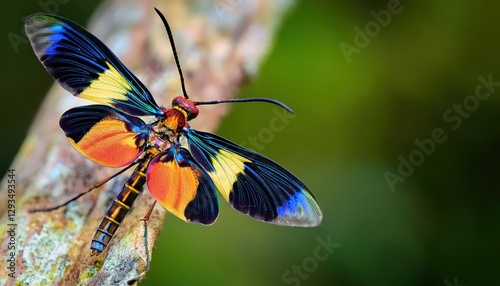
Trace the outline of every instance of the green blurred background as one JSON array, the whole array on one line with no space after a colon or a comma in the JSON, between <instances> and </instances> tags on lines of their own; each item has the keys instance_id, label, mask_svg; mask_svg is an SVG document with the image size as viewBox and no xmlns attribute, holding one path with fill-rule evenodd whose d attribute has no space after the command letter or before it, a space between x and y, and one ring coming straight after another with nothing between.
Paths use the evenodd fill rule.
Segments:
<instances>
[{"instance_id":1,"label":"green blurred background","mask_svg":"<svg viewBox=\"0 0 500 286\"><path fill-rule=\"evenodd\" d=\"M479 75L500 81L500 2L489 1L402 1L399 6L390 1L301 1L290 11L277 36L274 48L263 65L259 77L240 92L240 97L267 96L283 101L295 110L296 114L283 131L275 133L257 150L279 162L305 181L321 203L324 213L323 225L313 229L284 228L266 224L247 218L223 204L219 219L213 227L196 226L169 216L153 256L152 267L142 285L492 285L499 283L499 194L500 90L493 91L487 100L473 101ZM0 28L2 36L1 53L3 94L0 98L3 131L0 171L5 173L23 140L40 103L53 81L35 58L28 44L19 44L17 54L6 35L11 32L20 35L24 17L41 9L35 1L28 3L4 2ZM268 127L274 115L273 107L260 104L234 105L217 133L241 144ZM447 139L422 158L411 175L391 187L384 175L387 171L398 176L398 166L419 148L414 141L428 139L435 128L441 128ZM57 13L84 24L99 1L68 1ZM444 113L465 101L471 110L458 127L443 118ZM379 11L390 9L396 11L384 25L370 23ZM355 46L356 27L364 31L367 26L372 36ZM321 246L328 241L336 244L331 254ZM346 57L341 48L347 44L356 52Z\"/></svg>"}]
</instances>

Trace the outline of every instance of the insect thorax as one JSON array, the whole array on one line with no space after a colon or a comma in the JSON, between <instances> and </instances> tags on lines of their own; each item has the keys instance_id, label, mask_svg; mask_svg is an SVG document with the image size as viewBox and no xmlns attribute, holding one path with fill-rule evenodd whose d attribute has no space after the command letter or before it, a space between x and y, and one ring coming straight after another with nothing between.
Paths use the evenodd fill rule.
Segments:
<instances>
[{"instance_id":1,"label":"insect thorax","mask_svg":"<svg viewBox=\"0 0 500 286\"><path fill-rule=\"evenodd\" d=\"M186 122L197 117L199 111L194 102L181 96L177 96L172 101L172 108L161 107L164 114L164 117L158 121L153 127L153 131L150 137L150 143L161 150L165 150L172 145L178 143L182 129L189 126Z\"/></svg>"}]
</instances>

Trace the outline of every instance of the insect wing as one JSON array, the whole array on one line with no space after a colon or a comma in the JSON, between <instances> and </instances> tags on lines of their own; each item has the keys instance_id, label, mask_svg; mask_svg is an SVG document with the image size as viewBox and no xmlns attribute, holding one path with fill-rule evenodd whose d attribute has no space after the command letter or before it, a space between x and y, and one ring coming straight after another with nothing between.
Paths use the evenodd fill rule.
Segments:
<instances>
[{"instance_id":1,"label":"insect wing","mask_svg":"<svg viewBox=\"0 0 500 286\"><path fill-rule=\"evenodd\" d=\"M65 112L61 117L60 122L60 126L64 131L68 140L72 146L85 156L99 164L111 167L120 167L125 166L133 162L145 149L149 134L149 126L144 123L141 119L128 115L111 107L103 105L92 105L73 108Z\"/></svg>"},{"instance_id":2,"label":"insect wing","mask_svg":"<svg viewBox=\"0 0 500 286\"><path fill-rule=\"evenodd\" d=\"M261 155L213 134L185 128L185 133L192 156L208 173L223 196L235 209L260 220L280 225L299 226L316 226L320 224L322 219L321 209L315 198L306 185L288 171L273 161Z\"/></svg>"},{"instance_id":3,"label":"insect wing","mask_svg":"<svg viewBox=\"0 0 500 286\"><path fill-rule=\"evenodd\" d=\"M47 70L61 86L76 96L94 101L103 104L108 104L129 114L138 116L149 115L162 115L163 111L158 106L147 89L121 62L101 41L77 24L69 20L57 16L41 14L36 14L26 18L25 28L29 39L36 55Z\"/></svg>"},{"instance_id":4,"label":"insect wing","mask_svg":"<svg viewBox=\"0 0 500 286\"><path fill-rule=\"evenodd\" d=\"M218 200L214 185L208 174L202 168L191 156L188 150L180 147L178 151L175 146L164 152L160 153L153 158L149 165L147 173L147 184L150 191L154 198L167 210L183 220L209 225L215 222L218 215L219 209Z\"/></svg>"}]
</instances>

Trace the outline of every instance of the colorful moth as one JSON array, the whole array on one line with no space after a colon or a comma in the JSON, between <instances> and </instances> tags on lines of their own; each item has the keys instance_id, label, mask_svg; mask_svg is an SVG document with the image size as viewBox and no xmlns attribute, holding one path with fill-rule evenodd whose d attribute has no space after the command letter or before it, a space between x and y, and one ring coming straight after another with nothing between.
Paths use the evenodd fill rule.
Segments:
<instances>
[{"instance_id":1,"label":"colorful moth","mask_svg":"<svg viewBox=\"0 0 500 286\"><path fill-rule=\"evenodd\" d=\"M197 105L227 102L256 101L267 101L287 108L284 104L265 98L236 99L223 101L197 102L188 99L171 32L164 16L156 9L166 28L180 75L184 96L174 97L171 108L159 107L148 90L120 61L102 42L76 23L54 15L36 14L26 18L26 32L36 55L46 69L60 85L75 96L91 100L101 104L73 108L65 112L60 119L60 125L71 145L90 160L108 167L137 167L107 211L94 236L91 245L91 254L99 254L104 250L137 197L146 183L152 196L168 211L183 220L209 225L215 222L219 212L219 206L216 191L235 209L256 219L279 225L310 227L320 225L322 218L320 206L305 184L288 171L268 158L213 134L191 129L187 122L197 117L199 112ZM137 116L153 116L151 123L146 123Z\"/></svg>"}]
</instances>

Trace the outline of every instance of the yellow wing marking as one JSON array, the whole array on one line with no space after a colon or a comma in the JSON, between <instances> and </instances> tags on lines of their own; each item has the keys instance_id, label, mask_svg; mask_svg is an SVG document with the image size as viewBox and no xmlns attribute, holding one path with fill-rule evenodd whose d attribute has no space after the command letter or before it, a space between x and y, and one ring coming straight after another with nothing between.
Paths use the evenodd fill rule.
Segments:
<instances>
[{"instance_id":1,"label":"yellow wing marking","mask_svg":"<svg viewBox=\"0 0 500 286\"><path fill-rule=\"evenodd\" d=\"M228 202L229 200L229 195L232 189L234 182L236 182L238 174L244 173L245 168L244 163L247 162L252 162L244 157L238 155L221 149L215 157L211 159L211 162L214 167L215 171L209 173L216 186L219 191Z\"/></svg>"},{"instance_id":2,"label":"yellow wing marking","mask_svg":"<svg viewBox=\"0 0 500 286\"><path fill-rule=\"evenodd\" d=\"M126 92L133 90L126 80L110 63L106 62L108 69L103 73L96 79L84 90L78 95L79 97L90 100L100 103L109 103L113 100L118 100L127 101Z\"/></svg>"}]
</instances>

